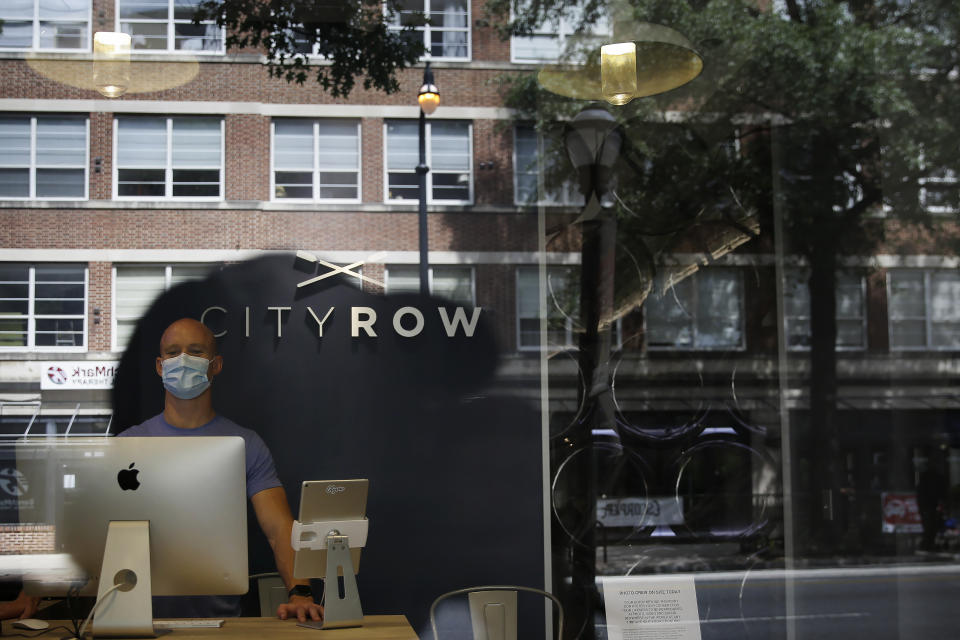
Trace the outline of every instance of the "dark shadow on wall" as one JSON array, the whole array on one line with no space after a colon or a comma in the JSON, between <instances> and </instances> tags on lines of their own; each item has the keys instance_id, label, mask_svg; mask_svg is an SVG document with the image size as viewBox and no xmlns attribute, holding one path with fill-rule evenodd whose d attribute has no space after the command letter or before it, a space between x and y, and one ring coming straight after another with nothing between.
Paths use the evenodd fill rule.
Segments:
<instances>
[{"instance_id":1,"label":"dark shadow on wall","mask_svg":"<svg viewBox=\"0 0 960 640\"><path fill-rule=\"evenodd\" d=\"M365 611L369 613L404 613L416 629L423 630L431 600L449 589L482 584L517 584L542 587L544 571L540 423L535 405L489 393L499 356L490 325L481 314L473 337L465 337L462 328L449 338L436 307L447 306L452 317L455 303L412 295L383 297L363 292L336 276L299 289L296 285L316 274L289 255L274 255L223 268L202 281L179 285L158 298L141 320L122 359L114 390L114 422L119 432L162 411L163 390L153 366L163 328L182 316L197 318L213 305L226 311L208 311L205 321L218 334L225 369L213 382L215 410L260 434L271 450L295 515L302 480L370 478L368 510L371 526L358 580ZM424 312L424 331L412 338L399 337L392 324L395 311L408 305ZM272 568L272 555L250 513L251 572ZM351 337L351 307L369 307L376 312L375 337ZM308 306L322 319L331 307L321 338ZM408 314L401 324L412 329L415 319Z\"/></svg>"}]
</instances>

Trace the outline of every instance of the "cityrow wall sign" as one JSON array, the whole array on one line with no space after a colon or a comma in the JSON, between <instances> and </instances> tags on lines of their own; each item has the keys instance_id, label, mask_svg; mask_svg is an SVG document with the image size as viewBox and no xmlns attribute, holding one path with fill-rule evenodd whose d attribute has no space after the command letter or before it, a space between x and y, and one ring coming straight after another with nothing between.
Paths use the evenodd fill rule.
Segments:
<instances>
[{"instance_id":1,"label":"cityrow wall sign","mask_svg":"<svg viewBox=\"0 0 960 640\"><path fill-rule=\"evenodd\" d=\"M40 376L41 390L112 389L119 364L119 361L48 361L40 363Z\"/></svg>"},{"instance_id":2,"label":"cityrow wall sign","mask_svg":"<svg viewBox=\"0 0 960 640\"><path fill-rule=\"evenodd\" d=\"M288 304L276 304L260 309L244 304L242 311L234 314L221 305L207 306L200 315L199 320L211 328L218 339L230 333L230 325L241 331L244 339L252 336L251 313L265 315L271 324L271 332L277 339L284 338L283 327L293 314L300 316L319 338L323 338L325 326L335 313L346 314L349 318L349 337L377 338L385 330L392 330L398 337L411 338L421 335L426 325L426 317L432 314L438 317L447 338L461 336L473 338L482 309L478 307L466 309L459 305L451 311L444 305L422 309L415 306L404 306L392 311L388 320L381 320L376 309L369 306L352 306L341 310L334 306L315 308L309 305L298 308ZM326 268L325 272L297 282L294 294L306 293L305 287L317 284L339 275L385 288L385 283L362 274L363 261L341 266L326 261L308 252L298 251L296 255L297 264L313 263ZM368 261L379 259L382 253L369 256Z\"/></svg>"}]
</instances>

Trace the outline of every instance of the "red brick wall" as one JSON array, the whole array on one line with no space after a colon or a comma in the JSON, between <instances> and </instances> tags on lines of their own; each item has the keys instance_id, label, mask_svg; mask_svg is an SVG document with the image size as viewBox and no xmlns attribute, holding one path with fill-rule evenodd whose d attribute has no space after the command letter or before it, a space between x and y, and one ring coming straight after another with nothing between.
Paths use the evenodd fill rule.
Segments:
<instances>
[{"instance_id":1,"label":"red brick wall","mask_svg":"<svg viewBox=\"0 0 960 640\"><path fill-rule=\"evenodd\" d=\"M225 119L225 195L228 200L269 200L270 170L270 118L262 116L249 114L227 115Z\"/></svg>"},{"instance_id":2,"label":"red brick wall","mask_svg":"<svg viewBox=\"0 0 960 640\"><path fill-rule=\"evenodd\" d=\"M359 84L347 99L334 99L311 78L302 85L270 77L265 67L257 63L203 61L196 77L183 86L161 91L129 94L115 100L117 112L123 111L123 103L136 100L261 102L272 104L336 104L415 105L417 92L422 83L423 67L415 67L399 72L400 92L388 95L372 90L366 91ZM435 78L441 92L443 106L474 106L497 107L502 106L496 78L503 71L460 68L434 68ZM92 90L78 89L45 77L28 66L27 61L11 59L0 63L0 97L35 99L91 99L101 97ZM145 69L166 63L133 60L131 74L143 73Z\"/></svg>"},{"instance_id":3,"label":"red brick wall","mask_svg":"<svg viewBox=\"0 0 960 640\"><path fill-rule=\"evenodd\" d=\"M112 262L89 262L88 267L88 306L87 311L88 347L89 351L109 351L111 346L111 329L112 307L111 300L112 278ZM95 308L99 310L99 314L94 313Z\"/></svg>"},{"instance_id":4,"label":"red brick wall","mask_svg":"<svg viewBox=\"0 0 960 640\"><path fill-rule=\"evenodd\" d=\"M409 211L371 212L348 212L182 209L0 209L0 246L7 248L144 249L280 249L319 248L326 250L418 250L417 212L411 207ZM429 213L430 250L493 251L536 251L536 213L500 214L463 212Z\"/></svg>"},{"instance_id":5,"label":"red brick wall","mask_svg":"<svg viewBox=\"0 0 960 640\"><path fill-rule=\"evenodd\" d=\"M113 152L112 148L113 130L113 114L109 113L96 112L90 114L90 179L89 196L91 200L112 199L112 170ZM98 174L96 161L99 157L101 162L99 166L100 171Z\"/></svg>"},{"instance_id":6,"label":"red brick wall","mask_svg":"<svg viewBox=\"0 0 960 640\"><path fill-rule=\"evenodd\" d=\"M868 274L866 279L867 347L873 351L887 351L889 347L889 338L887 321L887 291L886 287L887 269L879 269Z\"/></svg>"},{"instance_id":7,"label":"red brick wall","mask_svg":"<svg viewBox=\"0 0 960 640\"><path fill-rule=\"evenodd\" d=\"M93 31L113 31L115 28L115 18L116 0L93 0L92 6L93 24Z\"/></svg>"},{"instance_id":8,"label":"red brick wall","mask_svg":"<svg viewBox=\"0 0 960 640\"><path fill-rule=\"evenodd\" d=\"M513 200L512 149L513 140L512 130L503 123L492 120L474 120L473 125L473 145L475 192L475 200L477 204L511 204Z\"/></svg>"},{"instance_id":9,"label":"red brick wall","mask_svg":"<svg viewBox=\"0 0 960 640\"><path fill-rule=\"evenodd\" d=\"M17 554L28 554L51 553L55 550L55 525L2 524L0 528L0 554L6 555Z\"/></svg>"},{"instance_id":10,"label":"red brick wall","mask_svg":"<svg viewBox=\"0 0 960 640\"><path fill-rule=\"evenodd\" d=\"M501 353L508 353L516 350L516 274L516 267L511 265L479 264L475 268L476 304L483 308L483 314L488 322L492 322L498 348Z\"/></svg>"},{"instance_id":11,"label":"red brick wall","mask_svg":"<svg viewBox=\"0 0 960 640\"><path fill-rule=\"evenodd\" d=\"M385 264L379 264L365 263L362 267L362 275L382 283L384 282ZM363 280L362 288L365 292L376 294L383 294L384 290L382 286Z\"/></svg>"},{"instance_id":12,"label":"red brick wall","mask_svg":"<svg viewBox=\"0 0 960 640\"><path fill-rule=\"evenodd\" d=\"M504 40L500 38L494 28L495 23L490 20L485 13L486 0L473 0L472 5L472 20L474 28L472 32L473 42L473 60L510 62L510 44L509 39ZM488 23L490 26L480 26Z\"/></svg>"},{"instance_id":13,"label":"red brick wall","mask_svg":"<svg viewBox=\"0 0 960 640\"><path fill-rule=\"evenodd\" d=\"M382 202L384 198L384 179L383 175L384 167L384 147L383 118L363 118L361 124L362 198L363 202Z\"/></svg>"}]
</instances>

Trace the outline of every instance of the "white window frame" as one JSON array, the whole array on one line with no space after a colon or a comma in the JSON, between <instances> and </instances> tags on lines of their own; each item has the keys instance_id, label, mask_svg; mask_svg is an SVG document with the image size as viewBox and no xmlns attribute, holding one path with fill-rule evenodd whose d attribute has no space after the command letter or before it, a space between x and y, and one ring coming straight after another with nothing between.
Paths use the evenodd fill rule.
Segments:
<instances>
[{"instance_id":1,"label":"white window frame","mask_svg":"<svg viewBox=\"0 0 960 640\"><path fill-rule=\"evenodd\" d=\"M112 199L123 201L174 201L219 202L225 200L226 185L225 158L225 118L221 116L161 116L121 115L117 114L113 119L112 180ZM173 196L173 121L179 118L219 118L220 130L220 165L219 196ZM166 120L166 141L165 194L161 196L118 196L119 186L118 177L120 168L118 164L119 142L118 136L119 126L119 120L124 118ZM148 169L156 170L158 167L149 167ZM139 167L122 167L126 169Z\"/></svg>"},{"instance_id":2,"label":"white window frame","mask_svg":"<svg viewBox=\"0 0 960 640\"><path fill-rule=\"evenodd\" d=\"M439 264L428 266L428 285L430 294L434 295L434 268L444 269L449 268L465 269L469 270L470 286L471 292L469 305L476 306L476 270L472 265L454 264ZM410 268L419 269L419 265L396 265L385 265L384 270L384 291L386 294L397 293L390 290L390 268Z\"/></svg>"},{"instance_id":3,"label":"white window frame","mask_svg":"<svg viewBox=\"0 0 960 640\"><path fill-rule=\"evenodd\" d=\"M167 25L167 47L163 49L136 49L131 43L131 54L165 54L170 53L177 54L207 56L222 56L226 54L226 28L220 27L220 39L221 47L216 51L184 49L175 49L176 40L175 25L180 24L192 24L192 20L174 19L174 0L167 0L168 8L167 19L157 19L153 18L147 19L121 20L120 5L124 0L115 0L115 30L121 33L123 24L131 22L136 23L163 24ZM215 24L215 21L204 21L199 24Z\"/></svg>"},{"instance_id":4,"label":"white window frame","mask_svg":"<svg viewBox=\"0 0 960 640\"><path fill-rule=\"evenodd\" d=\"M543 173L544 166L541 160L546 156L543 136L531 125L520 124L514 126L514 132L512 153L513 173L513 196L514 204L518 206L553 206L557 207L574 206L583 206L585 201L574 180L570 179L564 181L560 186L560 199L552 201L543 197L547 193L544 186ZM537 187L537 199L532 201L521 201L519 197L519 181L520 169L517 150L518 142L518 131L521 128L533 129L537 137L537 144L536 173L538 182Z\"/></svg>"},{"instance_id":5,"label":"white window frame","mask_svg":"<svg viewBox=\"0 0 960 640\"><path fill-rule=\"evenodd\" d=\"M511 36L510 45L511 62L521 64L536 64L554 62L558 62L562 56L568 45L567 40L575 34L576 24L571 24L570 16L561 16L556 30L548 29L541 25L536 28L527 36ZM557 49L559 53L558 57L549 56L535 57L520 57L516 52L518 39L532 37L553 37L557 38ZM613 35L611 23L607 29L576 35L591 36L599 38ZM515 13L511 7L511 19L515 18ZM595 21L592 27L598 26Z\"/></svg>"},{"instance_id":6,"label":"white window frame","mask_svg":"<svg viewBox=\"0 0 960 640\"><path fill-rule=\"evenodd\" d=\"M0 346L0 352L55 352L86 353L89 348L89 328L88 324L89 306L89 265L82 264L84 293L83 302L83 312L81 316L61 314L37 314L35 310L36 298L36 267L49 265L55 263L28 263L28 306L26 318L27 322L27 346ZM50 319L77 319L82 318L82 332L83 346L36 346L36 321ZM81 266L75 263L66 263L62 266ZM23 316L6 316L10 319L21 319Z\"/></svg>"},{"instance_id":7,"label":"white window frame","mask_svg":"<svg viewBox=\"0 0 960 640\"><path fill-rule=\"evenodd\" d=\"M644 338L646 350L656 352L717 352L730 351L741 352L746 350L746 331L745 302L746 294L742 269L729 267L719 267L735 273L739 281L740 295L739 303L740 321L740 340L736 346L701 346L697 344L698 328L698 318L694 315L691 320L693 340L691 346L663 345L650 345L647 341L647 327L648 312L645 306L643 316ZM699 295L698 283L694 282L694 295ZM692 276L695 280L699 274L699 269ZM674 295L669 290L664 295ZM693 311L696 312L696 304L693 304Z\"/></svg>"},{"instance_id":8,"label":"white window frame","mask_svg":"<svg viewBox=\"0 0 960 640\"><path fill-rule=\"evenodd\" d=\"M929 212L934 214L957 213L960 209L960 205L956 204L952 206L930 205L927 204L927 185L939 185L951 187L956 191L960 200L960 180L955 170L945 170L943 176L932 176L919 179L920 189L919 197L921 206Z\"/></svg>"},{"instance_id":9,"label":"white window frame","mask_svg":"<svg viewBox=\"0 0 960 640\"><path fill-rule=\"evenodd\" d=\"M121 347L118 343L118 320L139 320L142 315L136 318L126 317L121 318L117 310L118 296L117 290L118 278L118 269L129 268L149 268L164 269L164 286L162 294L170 290L173 278L173 272L175 268L208 268L213 271L217 263L135 263L115 263L111 270L111 350L115 352L121 352L126 349L127 344Z\"/></svg>"},{"instance_id":10,"label":"white window frame","mask_svg":"<svg viewBox=\"0 0 960 640\"><path fill-rule=\"evenodd\" d=\"M474 187L475 179L473 135L473 121L467 121L468 161L468 169L469 175L467 200L434 200L433 195L432 140L432 123L428 120L425 124L425 152L426 164L430 169L426 174L426 195L428 204L457 206L474 204ZM390 199L389 173L399 173L416 175L416 170L390 170L388 158L389 144L388 127L390 121L403 122L418 122L415 120L392 119L383 121L383 168L384 202L391 204L414 204L419 201L415 199Z\"/></svg>"},{"instance_id":11,"label":"white window frame","mask_svg":"<svg viewBox=\"0 0 960 640\"><path fill-rule=\"evenodd\" d=\"M40 41L40 21L39 8L40 0L33 0L34 4L32 34L32 45L26 48L20 47L0 47L0 52L31 51L60 52L91 52L93 27L92 24L93 4L94 0L88 0L89 6L86 22L87 29L86 36L86 42L84 46L76 48L41 48L39 43ZM72 20L53 21L56 22L75 22Z\"/></svg>"},{"instance_id":12,"label":"white window frame","mask_svg":"<svg viewBox=\"0 0 960 640\"><path fill-rule=\"evenodd\" d=\"M931 280L933 274L938 271L948 271L944 269L921 269L900 268L887 270L886 277L887 312L888 345L891 352L897 352L910 351L914 352L935 351L943 352L960 351L958 348L946 346L932 346L931 341L933 323L930 312L932 307ZM892 298L892 286L891 277L896 273L915 272L920 271L923 275L924 297L924 310L923 317L915 316L899 318L899 320L923 320L925 329L925 346L894 346L893 341L893 333L894 319L890 309L890 305Z\"/></svg>"},{"instance_id":13,"label":"white window frame","mask_svg":"<svg viewBox=\"0 0 960 640\"><path fill-rule=\"evenodd\" d=\"M279 202L358 203L362 202L363 186L363 159L362 148L363 147L361 120L335 118L329 119L281 118L285 120L305 120L312 123L313 139L313 173L312 190L314 197L310 198L277 198L276 193L276 180L275 157L276 147L275 124L279 118L272 118L270 125L270 201ZM318 198L320 192L319 175L322 171L319 167L319 147L320 143L319 130L319 123L324 120L335 122L352 122L356 123L357 147L357 164L354 169L357 175L357 196L353 198Z\"/></svg>"},{"instance_id":14,"label":"white window frame","mask_svg":"<svg viewBox=\"0 0 960 640\"><path fill-rule=\"evenodd\" d=\"M458 27L433 27L428 24L413 27L415 31L422 33L425 54L419 60L471 61L472 57L472 0L466 0L467 8L466 27L462 28ZM466 56L432 56L431 51L431 29L442 31L466 32ZM393 20L388 23L389 31L398 32L404 31L404 27L400 25L400 12L397 11ZM432 0L423 0L424 15L428 20L431 12L430 5Z\"/></svg>"},{"instance_id":15,"label":"white window frame","mask_svg":"<svg viewBox=\"0 0 960 640\"><path fill-rule=\"evenodd\" d=\"M30 159L28 167L3 165L0 161L0 168L7 169L28 169L29 195L25 197L2 196L2 200L26 201L30 200L57 201L76 201L89 199L89 184L90 126L88 117L61 114L45 115L3 114L4 117L15 117L30 118ZM37 165L37 124L38 118L49 119L63 118L76 120L83 119L85 132L84 153L85 160L82 166L78 165ZM83 169L83 178L84 192L82 196L52 197L48 196L40 197L36 196L36 175L37 169Z\"/></svg>"},{"instance_id":16,"label":"white window frame","mask_svg":"<svg viewBox=\"0 0 960 640\"><path fill-rule=\"evenodd\" d=\"M565 339L563 345L548 343L544 345L542 341L536 345L522 345L520 324L522 319L531 319L531 317L523 317L520 313L520 277L521 271L526 270L539 271L539 265L518 265L514 271L515 313L515 344L518 352L540 352L543 348L553 352L579 348L579 344L575 343L574 318L564 313L564 323ZM618 318L615 322L615 340L611 339L611 350L623 348L623 335L622 318ZM565 269L575 272L578 279L580 275L576 271L581 265L548 265L546 268L548 272L552 269ZM547 307L548 317L550 312L548 300ZM548 291L538 292L548 296ZM535 319L540 320L539 312Z\"/></svg>"},{"instance_id":17,"label":"white window frame","mask_svg":"<svg viewBox=\"0 0 960 640\"><path fill-rule=\"evenodd\" d=\"M835 351L860 352L867 350L868 335L867 332L867 300L866 277L861 274L855 276L858 278L861 291L861 306L860 310L861 330L861 334L863 338L863 344L860 346L835 345ZM789 326L791 321L804 320L810 320L810 312L808 308L806 315L792 316L784 314L784 333L785 337L789 337ZM802 345L793 345L787 344L786 346L788 351L797 352L809 352L811 347ZM788 277L795 277L804 275L798 271L791 270ZM834 318L837 322L842 318Z\"/></svg>"}]
</instances>

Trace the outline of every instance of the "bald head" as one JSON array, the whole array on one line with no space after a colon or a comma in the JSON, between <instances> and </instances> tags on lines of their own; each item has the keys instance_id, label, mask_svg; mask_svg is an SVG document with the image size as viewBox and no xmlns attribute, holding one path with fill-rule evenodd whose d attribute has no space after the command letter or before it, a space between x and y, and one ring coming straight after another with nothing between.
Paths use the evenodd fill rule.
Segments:
<instances>
[{"instance_id":1,"label":"bald head","mask_svg":"<svg viewBox=\"0 0 960 640\"><path fill-rule=\"evenodd\" d=\"M216 340L211 330L203 324L193 318L183 318L172 323L163 333L160 340L160 357L164 359L177 356L182 352L212 360L217 354Z\"/></svg>"}]
</instances>

